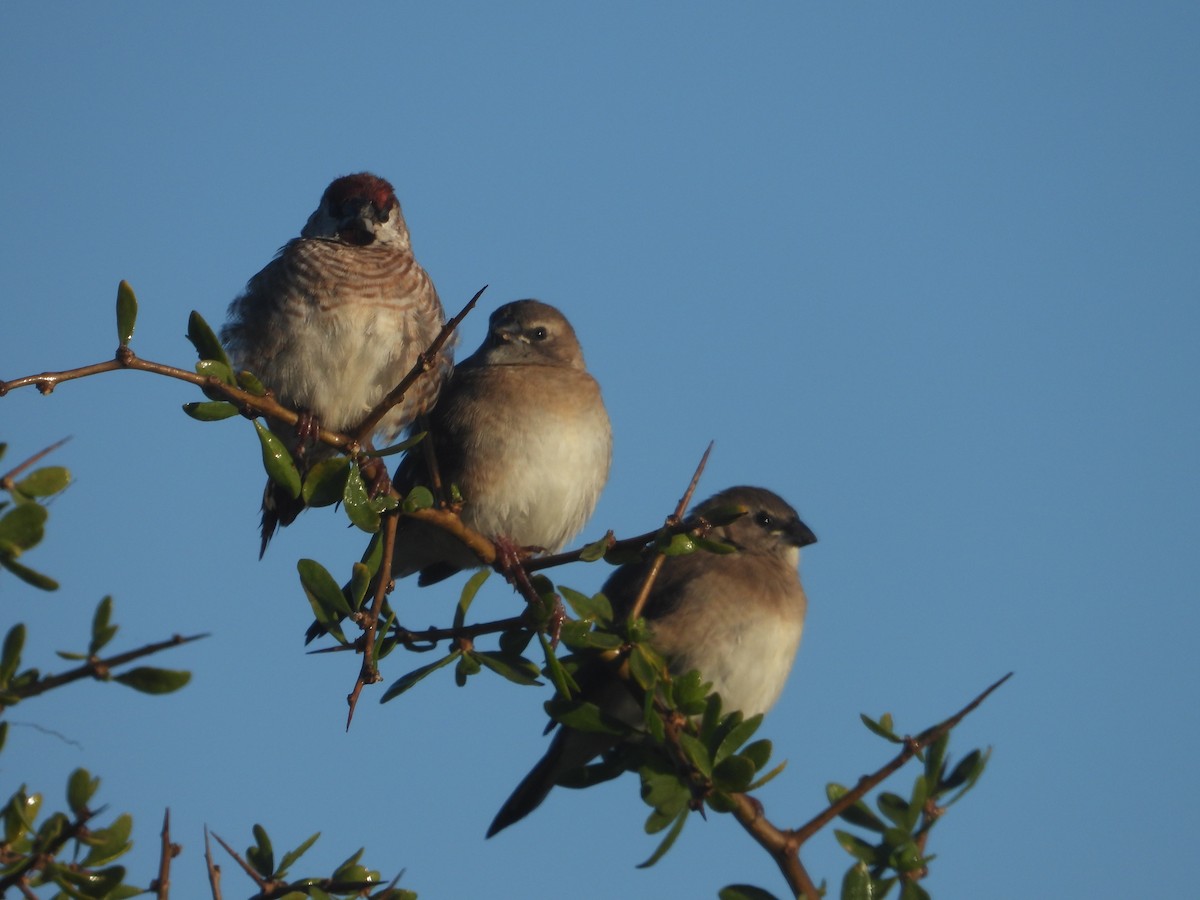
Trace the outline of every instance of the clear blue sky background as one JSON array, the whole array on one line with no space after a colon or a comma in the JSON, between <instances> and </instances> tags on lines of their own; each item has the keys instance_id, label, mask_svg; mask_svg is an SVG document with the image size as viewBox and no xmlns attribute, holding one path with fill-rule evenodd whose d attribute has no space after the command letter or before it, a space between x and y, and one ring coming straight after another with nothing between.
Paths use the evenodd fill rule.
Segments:
<instances>
[{"instance_id":1,"label":"clear blue sky background","mask_svg":"<svg viewBox=\"0 0 1200 900\"><path fill-rule=\"evenodd\" d=\"M128 278L142 301L135 350L186 367L194 356L183 336L191 308L218 324L231 297L301 226L332 176L369 168L397 184L418 253L450 309L491 284L462 341L477 346L488 310L526 295L559 305L576 325L615 422L612 480L585 537L653 528L676 502L708 440L717 442L700 494L748 481L789 497L820 536L803 565L811 606L804 646L785 695L764 729L791 765L761 796L772 819L797 825L821 806L825 781L852 782L890 752L860 726L857 713L890 711L913 732L949 713L1010 668L1017 677L959 729L956 748L995 747L986 778L935 832L929 889L939 898L1182 896L1194 890L1197 725L1198 359L1200 328L1200 8L1191 3L818 4L459 4L237 4L5 5L0 8L0 264L4 285L0 378L77 365L112 356L115 285ZM194 423L178 407L200 396L181 382L122 373L0 399L6 465L68 434L75 437L56 457L78 480L53 506L48 541L27 560L62 579L60 593L43 597L0 574L4 619L31 623L30 662L54 671L53 649L81 649L91 609L104 592L115 595L120 650L176 632L213 632L209 640L159 659L194 672L193 684L171 700L88 683L21 707L0 764L0 795L25 782L58 798L70 768L86 764L103 778L101 799L137 818L135 871L151 879L159 818L168 804L184 854L175 863L176 897L205 896L201 825L244 848L253 822L264 822L281 849L321 829L310 872L358 849L423 896L703 897L736 880L785 891L771 863L729 819L690 822L674 852L649 873L633 869L654 847L632 777L586 793L558 792L533 818L490 842L482 834L499 804L543 748L541 693L485 677L458 691L448 672L386 707L369 692L348 735L342 729L352 658L306 656L300 639L310 616L293 568L306 555L344 573L363 542L330 511L308 514L257 561L258 449L248 422ZM395 599L410 625L447 622L460 582L422 592L405 583ZM836 883L849 860L826 833L804 851L812 872ZM496 582L475 603L479 615L510 614L514 597ZM599 587L604 567L577 567L560 580L585 591ZM252 893L227 864L227 897ZM422 661L388 658L388 680Z\"/></svg>"}]
</instances>

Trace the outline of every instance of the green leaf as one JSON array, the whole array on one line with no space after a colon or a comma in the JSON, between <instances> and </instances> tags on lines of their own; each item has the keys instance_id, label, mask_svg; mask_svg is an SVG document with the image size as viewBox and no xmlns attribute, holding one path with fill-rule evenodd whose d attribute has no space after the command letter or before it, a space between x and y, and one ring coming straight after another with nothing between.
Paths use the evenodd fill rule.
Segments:
<instances>
[{"instance_id":1,"label":"green leaf","mask_svg":"<svg viewBox=\"0 0 1200 900\"><path fill-rule=\"evenodd\" d=\"M387 702L402 694L436 670L446 666L458 659L463 653L459 650L455 650L447 656L433 663L423 666L404 675L390 686L384 693L380 700L381 704Z\"/></svg>"},{"instance_id":2,"label":"green leaf","mask_svg":"<svg viewBox=\"0 0 1200 900\"><path fill-rule=\"evenodd\" d=\"M860 861L847 871L842 882L841 900L876 900L873 882L867 865Z\"/></svg>"},{"instance_id":3,"label":"green leaf","mask_svg":"<svg viewBox=\"0 0 1200 900\"><path fill-rule=\"evenodd\" d=\"M654 820L654 830L661 830L680 810L687 811L691 799L691 792L686 784L681 782L680 777L673 769L669 771L658 771L647 766L639 770L641 781L641 796L644 802L662 815L665 819ZM650 830L651 820L647 820L647 833L655 833ZM658 765L657 761L650 765Z\"/></svg>"},{"instance_id":4,"label":"green leaf","mask_svg":"<svg viewBox=\"0 0 1200 900\"><path fill-rule=\"evenodd\" d=\"M840 814L841 818L850 823L882 834L887 828L886 824L860 799ZM826 788L827 797L831 805L841 800L849 791L848 787L835 783L827 783Z\"/></svg>"},{"instance_id":5,"label":"green leaf","mask_svg":"<svg viewBox=\"0 0 1200 900\"><path fill-rule=\"evenodd\" d=\"M44 524L48 517L46 508L36 503L20 503L0 517L0 546L7 545L12 548L11 552L14 557L38 544L44 536Z\"/></svg>"},{"instance_id":6,"label":"green leaf","mask_svg":"<svg viewBox=\"0 0 1200 900\"><path fill-rule=\"evenodd\" d=\"M843 849L857 859L869 865L880 864L879 855L875 847L855 835L839 829L834 829L834 836Z\"/></svg>"},{"instance_id":7,"label":"green leaf","mask_svg":"<svg viewBox=\"0 0 1200 900\"><path fill-rule=\"evenodd\" d=\"M352 523L363 531L370 533L378 532L380 525L380 515L371 505L368 491L358 466L354 465L348 468L347 479L343 496L343 505L347 515Z\"/></svg>"},{"instance_id":8,"label":"green leaf","mask_svg":"<svg viewBox=\"0 0 1200 900\"><path fill-rule=\"evenodd\" d=\"M648 859L638 865L637 868L648 868L654 865L667 853L678 837L682 830L688 816L688 812L685 808L675 819L671 829L655 851Z\"/></svg>"},{"instance_id":9,"label":"green leaf","mask_svg":"<svg viewBox=\"0 0 1200 900\"><path fill-rule=\"evenodd\" d=\"M143 889L120 888L127 872L123 866L114 866L106 869L85 871L74 870L63 866L54 866L53 871L53 882L69 895L82 900L115 900L119 897L131 897L143 892Z\"/></svg>"},{"instance_id":10,"label":"green leaf","mask_svg":"<svg viewBox=\"0 0 1200 900\"><path fill-rule=\"evenodd\" d=\"M776 896L765 890L752 885L737 884L726 886L719 891L718 896L719 900L779 900Z\"/></svg>"},{"instance_id":11,"label":"green leaf","mask_svg":"<svg viewBox=\"0 0 1200 900\"><path fill-rule=\"evenodd\" d=\"M123 280L119 283L116 306L118 338L121 347L127 347L131 340L135 329L138 307L136 297L132 288L127 281Z\"/></svg>"},{"instance_id":12,"label":"green leaf","mask_svg":"<svg viewBox=\"0 0 1200 900\"><path fill-rule=\"evenodd\" d=\"M302 586L318 619L329 618L347 618L354 612L348 603L342 590L329 572L317 561L303 557L297 563L297 569Z\"/></svg>"},{"instance_id":13,"label":"green leaf","mask_svg":"<svg viewBox=\"0 0 1200 900\"><path fill-rule=\"evenodd\" d=\"M66 467L58 466L48 466L36 470L27 477L16 483L15 487L21 494L27 497L49 497L62 491L69 485L71 477L70 472Z\"/></svg>"},{"instance_id":14,"label":"green leaf","mask_svg":"<svg viewBox=\"0 0 1200 900\"><path fill-rule=\"evenodd\" d=\"M708 695L711 690L711 683L705 682L697 670L691 670L673 681L671 691L677 708L688 715L699 715L707 708Z\"/></svg>"},{"instance_id":15,"label":"green leaf","mask_svg":"<svg viewBox=\"0 0 1200 900\"><path fill-rule=\"evenodd\" d=\"M182 405L182 409L189 416L199 421L218 421L230 418L238 415L239 411L235 405L227 401L208 401L204 402L190 402Z\"/></svg>"},{"instance_id":16,"label":"green leaf","mask_svg":"<svg viewBox=\"0 0 1200 900\"><path fill-rule=\"evenodd\" d=\"M571 620L564 623L561 629L560 636L562 643L573 650L592 649L608 650L620 648L624 642L621 636L607 632L591 629L589 622L582 620Z\"/></svg>"},{"instance_id":17,"label":"green leaf","mask_svg":"<svg viewBox=\"0 0 1200 900\"><path fill-rule=\"evenodd\" d=\"M946 782L938 786L939 794L946 792L961 784L961 789L956 795L942 802L942 806L949 806L955 803L971 789L982 774L990 757L991 749L984 753L977 749L966 756L955 768Z\"/></svg>"},{"instance_id":18,"label":"green leaf","mask_svg":"<svg viewBox=\"0 0 1200 900\"><path fill-rule=\"evenodd\" d=\"M580 552L579 559L585 562L594 562L602 559L607 551L611 534L607 534L602 538L582 548Z\"/></svg>"},{"instance_id":19,"label":"green leaf","mask_svg":"<svg viewBox=\"0 0 1200 900\"><path fill-rule=\"evenodd\" d=\"M457 664L455 671L455 679L457 686L461 687L465 686L468 678L479 673L482 669L482 666L474 652L467 651L461 656Z\"/></svg>"},{"instance_id":20,"label":"green leaf","mask_svg":"<svg viewBox=\"0 0 1200 900\"><path fill-rule=\"evenodd\" d=\"M110 624L111 615L113 602L111 596L105 596L98 604L92 620L91 638L88 649L88 655L96 655L103 647L109 643L118 630L118 626Z\"/></svg>"},{"instance_id":21,"label":"green leaf","mask_svg":"<svg viewBox=\"0 0 1200 900\"><path fill-rule=\"evenodd\" d=\"M255 396L261 397L267 395L267 388L253 373L243 370L236 373L236 379L237 385L245 391Z\"/></svg>"},{"instance_id":22,"label":"green leaf","mask_svg":"<svg viewBox=\"0 0 1200 900\"><path fill-rule=\"evenodd\" d=\"M113 823L105 828L92 831L88 839L89 851L82 864L86 867L103 865L119 857L128 851L132 845L130 839L133 821L129 814L122 814L115 819Z\"/></svg>"},{"instance_id":23,"label":"green leaf","mask_svg":"<svg viewBox=\"0 0 1200 900\"><path fill-rule=\"evenodd\" d=\"M300 497L301 478L289 452L277 436L256 420L254 425L260 441L264 467L271 480L283 488L294 498Z\"/></svg>"},{"instance_id":24,"label":"green leaf","mask_svg":"<svg viewBox=\"0 0 1200 900\"><path fill-rule=\"evenodd\" d=\"M231 363L215 333L198 311L194 310L189 314L187 337L195 348L201 360L215 360L231 368Z\"/></svg>"},{"instance_id":25,"label":"green leaf","mask_svg":"<svg viewBox=\"0 0 1200 900\"><path fill-rule=\"evenodd\" d=\"M294 849L284 854L279 866L281 876L305 853L306 853L319 838L321 833L317 832L312 835L298 846Z\"/></svg>"},{"instance_id":26,"label":"green leaf","mask_svg":"<svg viewBox=\"0 0 1200 900\"><path fill-rule=\"evenodd\" d=\"M910 840L896 843L888 856L888 865L898 872L903 873L915 872L924 866L925 860L915 842Z\"/></svg>"},{"instance_id":27,"label":"green leaf","mask_svg":"<svg viewBox=\"0 0 1200 900\"><path fill-rule=\"evenodd\" d=\"M419 510L432 508L434 504L434 498L432 492L427 488L423 486L417 486L412 488L404 499L403 506L403 512L413 512Z\"/></svg>"},{"instance_id":28,"label":"green leaf","mask_svg":"<svg viewBox=\"0 0 1200 900\"><path fill-rule=\"evenodd\" d=\"M876 800L876 804L882 813L898 827L907 831L912 828L919 813L919 807L914 814L905 798L891 792L882 792Z\"/></svg>"},{"instance_id":29,"label":"green leaf","mask_svg":"<svg viewBox=\"0 0 1200 900\"><path fill-rule=\"evenodd\" d=\"M76 768L69 777L67 787L67 798L68 806L74 814L78 815L86 808L89 801L98 789L100 782L100 778L93 778L87 770L82 768Z\"/></svg>"},{"instance_id":30,"label":"green leaf","mask_svg":"<svg viewBox=\"0 0 1200 900\"><path fill-rule=\"evenodd\" d=\"M480 651L473 654L474 658L481 664L512 682L522 685L541 685L537 677L540 671L536 664L525 658L494 651Z\"/></svg>"},{"instance_id":31,"label":"green leaf","mask_svg":"<svg viewBox=\"0 0 1200 900\"><path fill-rule=\"evenodd\" d=\"M714 760L718 762L730 755L748 741L758 729L761 724L763 717L761 713L746 719L733 727L721 741L714 755Z\"/></svg>"},{"instance_id":32,"label":"green leaf","mask_svg":"<svg viewBox=\"0 0 1200 900\"><path fill-rule=\"evenodd\" d=\"M538 632L537 636L543 651L545 663L544 672L554 686L559 696L567 700L579 693L580 688L575 680L558 659L551 645L543 633Z\"/></svg>"},{"instance_id":33,"label":"green leaf","mask_svg":"<svg viewBox=\"0 0 1200 900\"><path fill-rule=\"evenodd\" d=\"M753 791L758 789L772 780L780 774L787 767L787 760L784 760L765 775L759 778L748 787L746 791Z\"/></svg>"},{"instance_id":34,"label":"green leaf","mask_svg":"<svg viewBox=\"0 0 1200 900\"><path fill-rule=\"evenodd\" d=\"M727 543L709 538L694 536L693 539L697 547L708 552L723 555L733 554L738 552L737 547Z\"/></svg>"},{"instance_id":35,"label":"green leaf","mask_svg":"<svg viewBox=\"0 0 1200 900\"><path fill-rule=\"evenodd\" d=\"M354 563L352 567L352 575L350 585L350 601L354 609L361 607L369 589L372 576L372 571L368 566L362 563Z\"/></svg>"},{"instance_id":36,"label":"green leaf","mask_svg":"<svg viewBox=\"0 0 1200 900\"><path fill-rule=\"evenodd\" d=\"M469 608L483 583L487 580L491 572L491 569L482 569L472 575L461 592L454 619L454 628L461 628L465 622L465 618Z\"/></svg>"},{"instance_id":37,"label":"green leaf","mask_svg":"<svg viewBox=\"0 0 1200 900\"><path fill-rule=\"evenodd\" d=\"M191 673L186 671L161 669L152 667L137 667L114 677L117 682L141 692L151 694L166 694L181 689L190 681Z\"/></svg>"},{"instance_id":38,"label":"green leaf","mask_svg":"<svg viewBox=\"0 0 1200 900\"><path fill-rule=\"evenodd\" d=\"M248 848L245 855L247 860L262 878L270 878L274 871L274 857L272 844L268 834L260 824L255 824L252 830L256 843Z\"/></svg>"},{"instance_id":39,"label":"green leaf","mask_svg":"<svg viewBox=\"0 0 1200 900\"><path fill-rule=\"evenodd\" d=\"M511 655L523 655L535 634L531 630L523 628L515 628L504 632L499 635L498 643L502 651Z\"/></svg>"},{"instance_id":40,"label":"green leaf","mask_svg":"<svg viewBox=\"0 0 1200 900\"><path fill-rule=\"evenodd\" d=\"M925 768L925 773L928 783L936 785L941 781L950 734L947 730L931 746L926 749Z\"/></svg>"},{"instance_id":41,"label":"green leaf","mask_svg":"<svg viewBox=\"0 0 1200 900\"><path fill-rule=\"evenodd\" d=\"M893 743L902 743L903 739L894 734L892 727L892 719L891 715L885 713L877 722L864 714L860 714L861 719L868 729L877 735Z\"/></svg>"},{"instance_id":42,"label":"green leaf","mask_svg":"<svg viewBox=\"0 0 1200 900\"><path fill-rule=\"evenodd\" d=\"M692 554L697 548L691 535L684 533L671 535L669 538L656 540L656 549L665 555L671 557Z\"/></svg>"},{"instance_id":43,"label":"green leaf","mask_svg":"<svg viewBox=\"0 0 1200 900\"><path fill-rule=\"evenodd\" d=\"M208 378L214 378L223 383L232 386L237 386L237 381L230 367L225 363L214 360L202 360L193 366L198 375Z\"/></svg>"},{"instance_id":44,"label":"green leaf","mask_svg":"<svg viewBox=\"0 0 1200 900\"><path fill-rule=\"evenodd\" d=\"M664 670L662 660L645 645L639 643L633 647L629 657L629 670L636 683L645 691L652 691L658 683Z\"/></svg>"},{"instance_id":45,"label":"green leaf","mask_svg":"<svg viewBox=\"0 0 1200 900\"><path fill-rule=\"evenodd\" d=\"M903 883L899 900L931 900L929 893L916 881L908 880Z\"/></svg>"},{"instance_id":46,"label":"green leaf","mask_svg":"<svg viewBox=\"0 0 1200 900\"><path fill-rule=\"evenodd\" d=\"M583 732L623 735L629 731L628 726L605 712L594 703L575 700L567 701L556 699L547 702L547 708L555 720L567 726Z\"/></svg>"},{"instance_id":47,"label":"green leaf","mask_svg":"<svg viewBox=\"0 0 1200 900\"><path fill-rule=\"evenodd\" d=\"M304 477L301 495L306 505L312 507L323 507L332 505L343 500L350 467L358 468L354 462L344 457L334 457L320 460L310 467Z\"/></svg>"},{"instance_id":48,"label":"green leaf","mask_svg":"<svg viewBox=\"0 0 1200 900\"><path fill-rule=\"evenodd\" d=\"M714 783L719 790L735 792L745 792L753 779L756 769L752 761L740 755L734 755L725 759L714 767L712 777Z\"/></svg>"},{"instance_id":49,"label":"green leaf","mask_svg":"<svg viewBox=\"0 0 1200 900\"><path fill-rule=\"evenodd\" d=\"M59 587L59 583L53 579L43 574L18 563L14 560L7 557L0 551L0 566L10 571L18 578L34 587L47 591L56 591Z\"/></svg>"},{"instance_id":50,"label":"green leaf","mask_svg":"<svg viewBox=\"0 0 1200 900\"><path fill-rule=\"evenodd\" d=\"M17 623L7 632L0 655L0 687L8 685L18 670L26 637L26 626L22 623Z\"/></svg>"},{"instance_id":51,"label":"green leaf","mask_svg":"<svg viewBox=\"0 0 1200 900\"><path fill-rule=\"evenodd\" d=\"M698 738L688 732L680 732L679 737L680 745L689 759L706 778L712 778L712 761L707 748Z\"/></svg>"},{"instance_id":52,"label":"green leaf","mask_svg":"<svg viewBox=\"0 0 1200 900\"><path fill-rule=\"evenodd\" d=\"M772 742L768 739L761 739L749 744L740 751L739 755L743 756L750 760L755 766L756 771L762 770L769 760L773 749Z\"/></svg>"}]
</instances>

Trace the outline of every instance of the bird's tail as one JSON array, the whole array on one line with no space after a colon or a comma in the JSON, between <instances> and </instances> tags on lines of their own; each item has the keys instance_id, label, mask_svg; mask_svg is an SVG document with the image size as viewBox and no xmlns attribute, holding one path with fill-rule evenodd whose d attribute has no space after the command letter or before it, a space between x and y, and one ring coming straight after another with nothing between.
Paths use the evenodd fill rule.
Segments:
<instances>
[{"instance_id":1,"label":"bird's tail","mask_svg":"<svg viewBox=\"0 0 1200 900\"><path fill-rule=\"evenodd\" d=\"M612 734L582 732L563 727L555 736L546 753L520 783L503 805L491 823L486 835L489 839L500 831L527 816L543 802L551 790L565 775L581 768L596 756L612 747L616 740Z\"/></svg>"}]
</instances>

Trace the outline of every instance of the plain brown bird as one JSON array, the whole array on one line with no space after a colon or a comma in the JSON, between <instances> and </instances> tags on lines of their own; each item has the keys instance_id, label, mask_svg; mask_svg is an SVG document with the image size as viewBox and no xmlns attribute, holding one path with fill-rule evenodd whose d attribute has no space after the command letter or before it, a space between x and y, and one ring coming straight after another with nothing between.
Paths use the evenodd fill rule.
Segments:
<instances>
[{"instance_id":1,"label":"plain brown bird","mask_svg":"<svg viewBox=\"0 0 1200 900\"><path fill-rule=\"evenodd\" d=\"M572 326L557 308L528 298L506 304L491 314L487 336L477 351L456 367L429 421L429 433L443 485L457 484L463 497L462 522L487 537L554 552L576 535L591 515L608 477L612 450L611 426L597 382L586 370L582 350ZM453 537L428 523L401 518L396 539L393 572L400 577L421 571L420 583L427 584L480 563L476 556ZM424 447L410 449L396 480L402 494L416 484L428 484Z\"/></svg>"},{"instance_id":2,"label":"plain brown bird","mask_svg":"<svg viewBox=\"0 0 1200 900\"><path fill-rule=\"evenodd\" d=\"M650 627L652 646L669 661L672 673L680 676L695 668L722 698L722 711L740 710L747 717L766 712L774 705L786 681L800 643L808 603L797 572L801 548L816 542L816 537L787 502L764 488L741 486L724 490L695 508L694 515L727 506L742 506L748 513L713 531L713 536L737 548L736 554L701 552L665 558L642 613ZM617 744L612 735L577 731L562 725L546 753L503 805L488 830L488 838L532 812L560 780ZM633 728L641 728L642 708L622 682L598 680L584 696ZM651 563L647 560L622 566L610 576L602 589L618 618L628 616Z\"/></svg>"},{"instance_id":3,"label":"plain brown bird","mask_svg":"<svg viewBox=\"0 0 1200 900\"><path fill-rule=\"evenodd\" d=\"M430 278L413 257L407 225L391 184L367 172L337 178L328 187L298 238L287 243L266 267L250 279L245 291L231 303L221 335L237 368L254 372L282 404L304 414L302 429L271 422L272 429L308 464L330 452L307 447L315 423L333 431L352 432L412 368L443 327L444 311ZM381 422L377 431L389 441L432 405L452 365L452 352L445 347L433 369L423 375ZM269 482L263 498L262 551L277 527L289 524L303 508L303 503Z\"/></svg>"}]
</instances>

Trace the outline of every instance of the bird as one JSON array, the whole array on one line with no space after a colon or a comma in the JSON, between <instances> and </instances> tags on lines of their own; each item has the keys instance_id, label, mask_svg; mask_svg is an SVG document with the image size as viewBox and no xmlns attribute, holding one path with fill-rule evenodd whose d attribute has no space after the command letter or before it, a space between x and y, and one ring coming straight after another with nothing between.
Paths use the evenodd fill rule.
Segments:
<instances>
[{"instance_id":1,"label":"bird","mask_svg":"<svg viewBox=\"0 0 1200 900\"><path fill-rule=\"evenodd\" d=\"M370 411L407 375L444 326L444 311L431 278L414 258L408 228L391 183L373 174L362 172L337 178L329 184L298 238L288 241L232 302L220 336L238 370L250 370L272 392L281 404L301 413L301 422L294 428L272 420L267 423L305 467L333 452L322 447L308 448L317 425L339 432L354 432ZM390 441L432 406L454 362L449 341L431 365L381 421L375 432ZM303 508L303 502L269 481L263 497L261 557L276 528L291 523Z\"/></svg>"},{"instance_id":2,"label":"bird","mask_svg":"<svg viewBox=\"0 0 1200 900\"><path fill-rule=\"evenodd\" d=\"M588 373L577 334L560 309L532 298L503 304L490 315L486 338L475 353L455 366L443 394L428 418L428 435L442 484L456 484L463 499L461 519L468 527L491 539L550 552L559 550L580 531L590 517L609 476L612 452L612 427L596 380ZM414 518L400 518L394 545L393 575L401 578L420 571L419 585L431 584L464 569L482 565L474 553L445 531ZM409 450L394 480L402 494L429 479L426 450L419 445Z\"/></svg>"},{"instance_id":3,"label":"bird","mask_svg":"<svg viewBox=\"0 0 1200 900\"><path fill-rule=\"evenodd\" d=\"M696 669L721 697L723 713L740 710L746 718L768 711L776 703L789 674L801 640L807 604L798 569L801 549L818 539L790 505L778 495L762 487L738 486L723 490L694 508L693 515L702 517L724 507L741 507L745 514L711 531L711 536L735 548L733 553L696 552L665 558L642 611L649 628L649 644L668 661L671 672L678 677ZM487 832L488 838L534 811L556 783L578 771L593 758L614 748L622 738L560 726L546 753L504 803ZM582 698L598 704L604 712L636 730L642 727L642 707L624 683L592 673ZM601 587L618 620L628 616L652 564L652 558L620 566Z\"/></svg>"}]
</instances>

